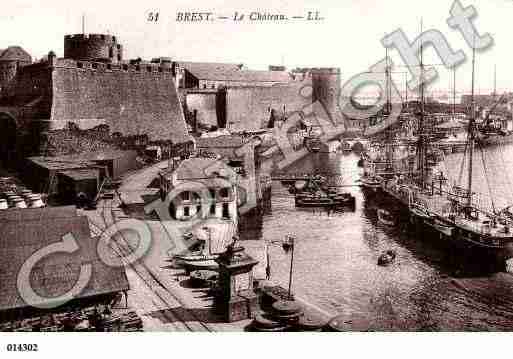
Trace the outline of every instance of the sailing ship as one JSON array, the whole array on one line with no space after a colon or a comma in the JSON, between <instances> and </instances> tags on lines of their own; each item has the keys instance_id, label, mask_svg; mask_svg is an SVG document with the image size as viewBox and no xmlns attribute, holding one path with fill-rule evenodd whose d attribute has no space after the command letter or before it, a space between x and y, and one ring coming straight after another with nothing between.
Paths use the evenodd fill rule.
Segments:
<instances>
[{"instance_id":1,"label":"sailing ship","mask_svg":"<svg viewBox=\"0 0 513 359\"><path fill-rule=\"evenodd\" d=\"M504 265L513 255L513 220L503 211L486 208L477 199L478 195L473 188L473 166L475 146L480 144L481 137L475 121L474 84L475 50L472 59L472 105L468 119L466 152L463 156L462 171L464 162L468 159L466 187L447 184L447 180L441 172L438 176L433 175L433 166L428 165L427 156L431 136L425 124L424 107L424 83L420 85L421 108L418 114L419 125L417 134L416 157L416 170L408 176L398 175L384 178L381 185L381 190L386 198L391 199L390 204L399 209L398 214L406 214L409 218L409 222L424 233L434 233L440 238L456 245L461 249L470 249L474 252L491 254ZM421 47L421 77L424 74Z\"/></svg>"},{"instance_id":2,"label":"sailing ship","mask_svg":"<svg viewBox=\"0 0 513 359\"><path fill-rule=\"evenodd\" d=\"M387 179L399 174L407 173L411 165L411 154L410 150L411 140L408 135L403 129L409 126L402 126L410 121L408 114L402 114L399 118L400 127L394 128L386 128L383 137L371 143L366 151L361 154L361 162L363 169L363 174L359 180L360 186L366 196L372 196L380 192L383 182ZM383 109L379 112L374 120L378 123L386 123L392 110L390 69L388 63L388 52L386 52L387 65L385 69L386 101Z\"/></svg>"},{"instance_id":3,"label":"sailing ship","mask_svg":"<svg viewBox=\"0 0 513 359\"><path fill-rule=\"evenodd\" d=\"M506 94L502 94L497 100L496 81L496 69L494 69L494 84L493 99L494 103L489 108L483 109L483 114L485 114L483 121L477 126L480 144L485 145L495 145L513 142L513 120L509 105L507 111L497 111L498 107L506 101Z\"/></svg>"},{"instance_id":4,"label":"sailing ship","mask_svg":"<svg viewBox=\"0 0 513 359\"><path fill-rule=\"evenodd\" d=\"M495 145L513 142L513 119L510 113L495 113L495 108L505 99L503 94L492 106L487 112L485 117L481 124L477 125L477 133L479 137L479 140L482 145Z\"/></svg>"}]
</instances>

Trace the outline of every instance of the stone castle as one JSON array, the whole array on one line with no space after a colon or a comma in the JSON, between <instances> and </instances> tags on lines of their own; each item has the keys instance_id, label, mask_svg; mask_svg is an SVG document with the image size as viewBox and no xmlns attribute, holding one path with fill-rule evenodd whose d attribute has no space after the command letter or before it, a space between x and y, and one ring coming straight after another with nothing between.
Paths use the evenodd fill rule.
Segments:
<instances>
[{"instance_id":1,"label":"stone castle","mask_svg":"<svg viewBox=\"0 0 513 359\"><path fill-rule=\"evenodd\" d=\"M243 64L230 64L175 61L166 57L157 57L148 62L138 59L126 61L123 57L123 47L115 36L100 34L77 34L64 37L64 57L58 58L52 50L40 62L33 62L31 56L22 48L14 46L0 52L0 122L5 130L0 133L0 145L1 161L36 155L56 155L114 147L134 139L143 139L144 144L194 144L194 135L224 127L232 132L257 130L268 127L271 117L285 117L318 99L335 113L336 97L340 90L340 70L331 68L288 72L282 66L270 66L268 71L247 70Z\"/></svg>"}]
</instances>

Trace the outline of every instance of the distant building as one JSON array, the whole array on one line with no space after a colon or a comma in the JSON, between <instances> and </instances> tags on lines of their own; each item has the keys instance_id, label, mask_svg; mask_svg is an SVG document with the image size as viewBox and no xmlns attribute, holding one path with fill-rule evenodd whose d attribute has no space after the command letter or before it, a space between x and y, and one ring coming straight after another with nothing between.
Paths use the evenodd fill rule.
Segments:
<instances>
[{"instance_id":1,"label":"distant building","mask_svg":"<svg viewBox=\"0 0 513 359\"><path fill-rule=\"evenodd\" d=\"M8 85L14 78L21 67L28 65L32 63L32 59L29 53L28 53L22 48L18 46L11 46L6 49L2 50L0 48L0 94Z\"/></svg>"}]
</instances>

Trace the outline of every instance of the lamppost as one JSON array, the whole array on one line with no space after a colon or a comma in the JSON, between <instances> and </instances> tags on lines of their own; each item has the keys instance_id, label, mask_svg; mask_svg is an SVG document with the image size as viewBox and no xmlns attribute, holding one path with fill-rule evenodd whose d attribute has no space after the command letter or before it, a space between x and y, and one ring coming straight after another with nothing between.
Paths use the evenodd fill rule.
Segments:
<instances>
[{"instance_id":1,"label":"lamppost","mask_svg":"<svg viewBox=\"0 0 513 359\"><path fill-rule=\"evenodd\" d=\"M295 236L289 235L287 235L283 241L272 241L271 244L276 244L281 245L285 253L291 252L291 257L289 274L288 293L288 299L292 301L292 295L291 291L293 272L294 249L295 245Z\"/></svg>"},{"instance_id":2,"label":"lamppost","mask_svg":"<svg viewBox=\"0 0 513 359\"><path fill-rule=\"evenodd\" d=\"M292 301L291 290L293 272L293 268L294 248L294 243L295 239L292 235L287 235L285 240L282 245L283 248L286 254L289 251L291 251L291 256L290 269L289 276L288 295L288 299Z\"/></svg>"}]
</instances>

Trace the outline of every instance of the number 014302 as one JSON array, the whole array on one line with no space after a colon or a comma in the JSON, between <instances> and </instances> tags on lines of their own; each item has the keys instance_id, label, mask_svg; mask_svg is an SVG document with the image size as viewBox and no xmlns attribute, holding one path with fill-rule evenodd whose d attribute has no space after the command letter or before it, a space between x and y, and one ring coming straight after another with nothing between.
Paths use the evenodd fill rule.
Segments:
<instances>
[{"instance_id":1,"label":"number 014302","mask_svg":"<svg viewBox=\"0 0 513 359\"><path fill-rule=\"evenodd\" d=\"M6 348L8 352L21 352L38 351L38 345L36 344L8 344L7 343Z\"/></svg>"}]
</instances>

